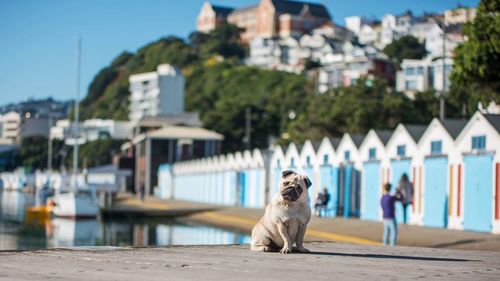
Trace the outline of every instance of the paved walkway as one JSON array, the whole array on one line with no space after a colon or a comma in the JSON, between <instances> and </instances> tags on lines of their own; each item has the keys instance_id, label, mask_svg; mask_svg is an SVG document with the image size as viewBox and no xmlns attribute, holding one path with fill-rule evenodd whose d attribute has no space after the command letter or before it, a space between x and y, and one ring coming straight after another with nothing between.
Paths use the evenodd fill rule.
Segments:
<instances>
[{"instance_id":1,"label":"paved walkway","mask_svg":"<svg viewBox=\"0 0 500 281\"><path fill-rule=\"evenodd\" d=\"M16 252L0 252L0 280L134 280L215 280L219 281L232 280L304 280L411 280L415 279L438 280L497 280L500 275L500 253L496 252L454 250L411 247L388 247L319 242L309 242L304 245L313 252L309 254L300 254L258 253L250 251L248 245L216 246L187 246L147 248L111 248L67 250L62 249Z\"/></svg>"},{"instance_id":2,"label":"paved walkway","mask_svg":"<svg viewBox=\"0 0 500 281\"><path fill-rule=\"evenodd\" d=\"M221 206L173 200L162 200L155 198L147 198L144 203L134 198L128 198L119 202L121 208L128 209L140 208L152 211L157 209L168 210L169 214L189 215L189 219L203 223L209 224L250 234L253 226L264 213L264 209L255 209ZM443 248L494 251L500 251L500 235L432 228L409 225L399 225L398 245ZM308 230L306 234L306 241L332 241L365 245L380 245L383 229L382 222L373 222L356 219L330 218L323 218L313 217L308 226Z\"/></svg>"}]
</instances>

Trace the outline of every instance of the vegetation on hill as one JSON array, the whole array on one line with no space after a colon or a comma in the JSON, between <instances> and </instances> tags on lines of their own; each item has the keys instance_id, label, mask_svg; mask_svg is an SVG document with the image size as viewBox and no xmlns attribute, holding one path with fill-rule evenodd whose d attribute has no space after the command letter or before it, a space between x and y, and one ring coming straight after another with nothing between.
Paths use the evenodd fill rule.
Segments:
<instances>
[{"instance_id":1,"label":"vegetation on hill","mask_svg":"<svg viewBox=\"0 0 500 281\"><path fill-rule=\"evenodd\" d=\"M417 38L410 35L407 35L395 40L394 40L383 49L383 52L391 58L395 63L399 67L403 59L421 59L425 56L427 52L424 44L420 43Z\"/></svg>"},{"instance_id":2,"label":"vegetation on hill","mask_svg":"<svg viewBox=\"0 0 500 281\"><path fill-rule=\"evenodd\" d=\"M301 141L307 138L318 139L324 136L338 136L345 132L366 132L371 128L394 128L398 122L428 122L437 115L438 102L433 92L418 93L415 99L411 100L389 88L383 81L360 80L355 85L333 90L325 94L317 93L314 81L306 76L271 70L265 70L245 65L241 62L248 50L238 42L240 30L233 25L223 25L209 34L193 32L187 41L174 37L168 37L146 45L135 53L122 53L107 67L99 72L90 86L88 94L82 102L82 118L111 118L121 120L127 119L127 110L129 102L128 75L155 70L158 64L169 63L180 67L186 79L185 105L187 111L198 112L206 128L216 131L224 135L223 152L239 150L244 148L245 114L247 108L251 108L251 139L252 147L266 147L270 138L281 138L281 143L292 141ZM412 39L402 39L398 43L410 41L409 48L414 45ZM424 54L418 53L412 57L417 58ZM394 54L395 59L399 59L398 54Z\"/></svg>"},{"instance_id":3,"label":"vegetation on hill","mask_svg":"<svg viewBox=\"0 0 500 281\"><path fill-rule=\"evenodd\" d=\"M486 106L492 100L500 104L500 1L496 0L482 0L477 9L476 17L473 22L469 23L464 26L464 35L468 38L466 42L456 48L453 69L451 76L451 86L449 99L454 102L455 107L462 107L464 114L469 115L473 113L476 109L478 102L482 102Z\"/></svg>"}]
</instances>

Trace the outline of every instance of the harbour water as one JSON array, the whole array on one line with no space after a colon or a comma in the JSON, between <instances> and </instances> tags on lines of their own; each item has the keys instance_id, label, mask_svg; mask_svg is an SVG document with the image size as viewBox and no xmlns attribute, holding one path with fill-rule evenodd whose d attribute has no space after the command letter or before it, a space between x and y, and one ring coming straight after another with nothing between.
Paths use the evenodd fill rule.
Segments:
<instances>
[{"instance_id":1,"label":"harbour water","mask_svg":"<svg viewBox=\"0 0 500 281\"><path fill-rule=\"evenodd\" d=\"M42 221L33 218L25 212L27 208L34 205L35 200L32 194L14 191L0 191L0 250L16 250L39 249L59 247L92 246L139 246L162 245L204 245L249 243L250 239L248 235L200 224L187 220L148 219L140 218L129 220L111 220L95 219L77 220L57 218L46 219Z\"/></svg>"}]
</instances>

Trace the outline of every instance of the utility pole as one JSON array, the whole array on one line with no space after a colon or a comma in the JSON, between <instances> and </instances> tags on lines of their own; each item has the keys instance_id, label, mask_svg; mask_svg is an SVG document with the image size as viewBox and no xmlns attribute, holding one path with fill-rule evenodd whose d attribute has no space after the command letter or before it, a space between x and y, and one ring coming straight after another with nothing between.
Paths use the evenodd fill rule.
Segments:
<instances>
[{"instance_id":1,"label":"utility pole","mask_svg":"<svg viewBox=\"0 0 500 281\"><path fill-rule=\"evenodd\" d=\"M74 113L75 117L73 131L73 135L75 142L73 148L73 188L76 188L76 184L77 182L76 178L78 169L78 152L79 130L79 107L80 85L81 59L81 37L78 38L77 53L77 73L76 82L77 86L76 90L76 97L74 105L75 107L75 111Z\"/></svg>"},{"instance_id":2,"label":"utility pole","mask_svg":"<svg viewBox=\"0 0 500 281\"><path fill-rule=\"evenodd\" d=\"M443 35L442 40L443 38L442 61L442 89L441 93L439 97L439 119L444 121L445 117L445 102L444 97L446 89L446 66L445 62L446 56L446 26L444 22L442 26Z\"/></svg>"},{"instance_id":3,"label":"utility pole","mask_svg":"<svg viewBox=\"0 0 500 281\"><path fill-rule=\"evenodd\" d=\"M49 113L49 124L48 145L48 151L47 166L47 170L50 171L52 170L52 139L50 133L52 125L52 116L50 112Z\"/></svg>"},{"instance_id":4,"label":"utility pole","mask_svg":"<svg viewBox=\"0 0 500 281\"><path fill-rule=\"evenodd\" d=\"M245 111L245 137L246 147L249 151L251 148L251 107L247 107Z\"/></svg>"}]
</instances>

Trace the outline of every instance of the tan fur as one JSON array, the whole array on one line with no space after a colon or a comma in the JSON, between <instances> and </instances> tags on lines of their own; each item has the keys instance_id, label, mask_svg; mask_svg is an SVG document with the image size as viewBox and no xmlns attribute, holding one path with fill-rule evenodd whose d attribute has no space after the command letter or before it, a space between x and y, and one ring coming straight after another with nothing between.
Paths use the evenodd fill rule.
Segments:
<instances>
[{"instance_id":1,"label":"tan fur","mask_svg":"<svg viewBox=\"0 0 500 281\"><path fill-rule=\"evenodd\" d=\"M310 200L308 195L307 178L306 176L294 173L283 177L280 183L280 191L274 195L272 201L266 208L264 215L254 227L252 231L251 248L252 251L262 251L266 252L273 251L278 251L281 253L291 253L294 244L297 246L293 249L302 252L310 252L302 246L307 225L311 217ZM281 193L286 187L284 183L289 183L293 181L296 185L301 187L303 191L296 201L285 200Z\"/></svg>"}]
</instances>

